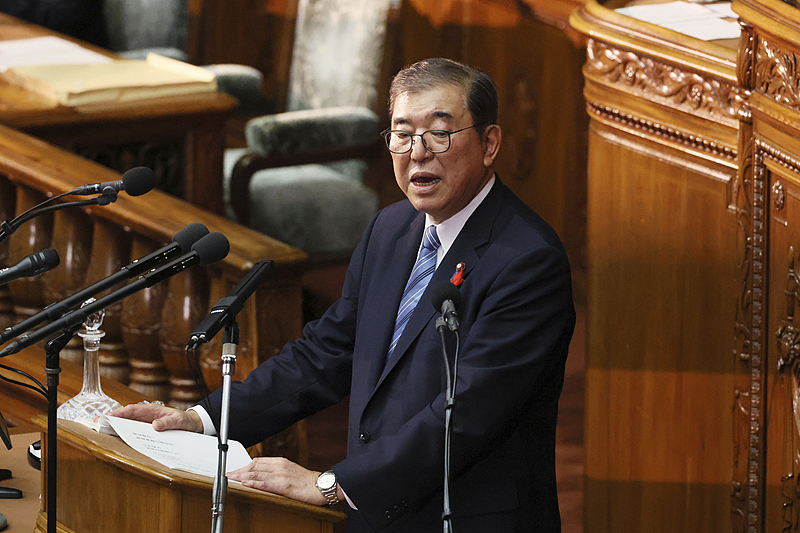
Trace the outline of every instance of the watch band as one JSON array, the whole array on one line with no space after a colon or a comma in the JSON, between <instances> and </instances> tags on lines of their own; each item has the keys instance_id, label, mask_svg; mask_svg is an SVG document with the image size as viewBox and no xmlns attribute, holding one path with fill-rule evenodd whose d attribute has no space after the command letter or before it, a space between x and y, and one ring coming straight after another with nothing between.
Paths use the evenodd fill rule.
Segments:
<instances>
[{"instance_id":1,"label":"watch band","mask_svg":"<svg viewBox=\"0 0 800 533\"><path fill-rule=\"evenodd\" d=\"M318 477L316 485L327 501L329 506L334 505L340 501L337 494L338 485L334 471L327 471L320 474ZM332 479L332 484L328 485L321 485L320 480L324 478L328 479Z\"/></svg>"}]
</instances>

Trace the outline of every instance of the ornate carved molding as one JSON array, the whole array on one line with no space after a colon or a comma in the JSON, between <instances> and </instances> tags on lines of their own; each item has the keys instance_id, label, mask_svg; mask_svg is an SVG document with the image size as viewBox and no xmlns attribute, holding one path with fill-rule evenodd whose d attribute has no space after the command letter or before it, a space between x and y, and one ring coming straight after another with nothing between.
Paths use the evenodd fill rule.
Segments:
<instances>
[{"instance_id":1,"label":"ornate carved molding","mask_svg":"<svg viewBox=\"0 0 800 533\"><path fill-rule=\"evenodd\" d=\"M745 22L740 20L739 24L741 29L738 51L737 66L737 78L742 87L749 92L753 89L753 62L755 35L753 26Z\"/></svg>"},{"instance_id":2,"label":"ornate carved molding","mask_svg":"<svg viewBox=\"0 0 800 533\"><path fill-rule=\"evenodd\" d=\"M731 517L733 533L747 533L748 503L748 481L751 390L750 370L753 308L751 286L753 206L753 165L754 147L752 129L752 115L746 106L740 114L739 141L739 162L737 176L733 190L733 200L737 224L736 247L736 265L737 279L740 289L735 315L733 364L736 371L734 377L732 435L733 457L731 495Z\"/></svg>"},{"instance_id":3,"label":"ornate carved molding","mask_svg":"<svg viewBox=\"0 0 800 533\"><path fill-rule=\"evenodd\" d=\"M648 119L641 118L629 113L625 113L611 107L587 101L587 107L589 112L610 121L616 122L628 127L645 132L651 136L661 138L669 142L699 151L703 151L732 161L736 161L737 155L736 150L720 144L715 141L703 138L694 134L682 132L671 127L662 125Z\"/></svg>"},{"instance_id":4,"label":"ornate carved molding","mask_svg":"<svg viewBox=\"0 0 800 533\"><path fill-rule=\"evenodd\" d=\"M740 110L745 101L738 86L717 79L707 78L697 73L679 68L633 52L616 48L591 38L588 43L587 52L586 75L598 77L608 84L620 86L626 91L646 99L667 105L682 112L718 120L736 121Z\"/></svg>"},{"instance_id":5,"label":"ornate carved molding","mask_svg":"<svg viewBox=\"0 0 800 533\"><path fill-rule=\"evenodd\" d=\"M761 141L756 140L755 144L757 149L763 153L763 156L785 167L789 171L795 174L800 174L800 160L785 153L780 150Z\"/></svg>"},{"instance_id":6,"label":"ornate carved molding","mask_svg":"<svg viewBox=\"0 0 800 533\"><path fill-rule=\"evenodd\" d=\"M761 38L756 45L754 70L755 82L755 89L779 103L800 110L800 71L798 55L792 52L783 50L781 45Z\"/></svg>"},{"instance_id":7,"label":"ornate carved molding","mask_svg":"<svg viewBox=\"0 0 800 533\"><path fill-rule=\"evenodd\" d=\"M763 502L765 486L763 457L765 436L763 395L765 378L764 357L764 323L766 303L766 229L769 195L766 186L767 171L764 162L765 153L757 141L753 158L752 235L751 239L752 249L751 279L752 301L749 371L750 387L748 458L746 503L747 533L759 533L763 527Z\"/></svg>"}]
</instances>

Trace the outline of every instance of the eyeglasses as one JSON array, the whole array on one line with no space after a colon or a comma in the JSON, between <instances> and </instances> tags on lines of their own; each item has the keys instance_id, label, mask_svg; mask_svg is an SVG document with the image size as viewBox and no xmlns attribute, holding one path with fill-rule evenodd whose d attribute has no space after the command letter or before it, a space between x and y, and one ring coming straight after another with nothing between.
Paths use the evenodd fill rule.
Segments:
<instances>
[{"instance_id":1,"label":"eyeglasses","mask_svg":"<svg viewBox=\"0 0 800 533\"><path fill-rule=\"evenodd\" d=\"M413 147L414 137L420 137L424 148L431 153L437 154L445 152L449 150L451 146L451 136L457 133L471 129L483 125L481 124L474 124L474 125L454 131L442 130L438 129L434 130L428 130L420 134L416 134L401 130L386 130L380 133L384 138L389 151L396 154L403 154L409 152Z\"/></svg>"}]
</instances>

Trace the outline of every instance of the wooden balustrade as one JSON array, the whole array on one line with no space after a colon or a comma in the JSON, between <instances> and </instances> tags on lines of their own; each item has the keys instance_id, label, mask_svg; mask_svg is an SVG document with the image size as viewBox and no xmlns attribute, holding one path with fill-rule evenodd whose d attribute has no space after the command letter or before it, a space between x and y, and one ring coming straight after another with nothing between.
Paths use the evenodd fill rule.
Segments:
<instances>
[{"instance_id":1,"label":"wooden balustrade","mask_svg":"<svg viewBox=\"0 0 800 533\"><path fill-rule=\"evenodd\" d=\"M192 222L202 223L211 231L222 232L230 241L231 251L223 261L207 266L196 266L108 307L102 329L105 333L101 347L101 372L141 393L180 408L194 404L200 397L184 349L190 333L203 318L213 303L228 293L259 259L274 260L275 270L250 299L238 316L240 339L234 379L240 380L265 359L279 352L285 343L299 336L302 328L300 279L307 259L302 252L155 189L137 198L122 193L116 202L107 206L62 210L27 221L0 246L0 266L10 266L29 255L51 246L57 250L62 262L56 269L37 277L16 280L0 288L0 326L5 328L117 271L124 266L171 241L174 234ZM120 180L119 173L14 130L0 126L0 220L8 220L46 199L86 183ZM304 462L306 453L303 425L298 425L262 445L261 453L282 455ZM210 391L221 386L221 335L199 349L199 366ZM79 340L62 352L63 358L79 362L83 354ZM0 381L0 389L11 387Z\"/></svg>"}]
</instances>

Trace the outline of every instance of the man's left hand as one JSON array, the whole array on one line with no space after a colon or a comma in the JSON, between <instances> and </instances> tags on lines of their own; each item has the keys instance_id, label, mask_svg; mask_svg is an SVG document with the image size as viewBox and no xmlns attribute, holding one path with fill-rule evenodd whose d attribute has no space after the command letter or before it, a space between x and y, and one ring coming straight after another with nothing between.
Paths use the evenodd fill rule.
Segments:
<instances>
[{"instance_id":1,"label":"man's left hand","mask_svg":"<svg viewBox=\"0 0 800 533\"><path fill-rule=\"evenodd\" d=\"M327 501L320 491L316 486L317 479L320 473L306 469L284 458L270 457L255 458L246 466L226 474L229 480L239 481L245 486L284 496L315 505L326 505Z\"/></svg>"}]
</instances>

